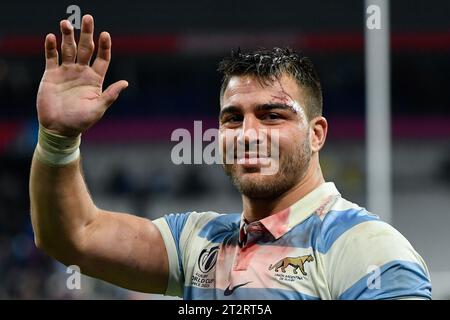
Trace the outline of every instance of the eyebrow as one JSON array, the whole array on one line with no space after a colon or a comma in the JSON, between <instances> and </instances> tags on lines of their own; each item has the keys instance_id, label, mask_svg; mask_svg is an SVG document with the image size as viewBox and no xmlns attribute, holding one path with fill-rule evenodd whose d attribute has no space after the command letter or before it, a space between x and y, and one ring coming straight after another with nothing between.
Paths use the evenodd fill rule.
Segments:
<instances>
[{"instance_id":1,"label":"eyebrow","mask_svg":"<svg viewBox=\"0 0 450 320\"><path fill-rule=\"evenodd\" d=\"M294 107L290 105L282 103L267 103L269 104L265 104L259 105L255 107L255 111L269 111L275 109L288 110L294 112L292 113L297 113Z\"/></svg>"},{"instance_id":2,"label":"eyebrow","mask_svg":"<svg viewBox=\"0 0 450 320\"><path fill-rule=\"evenodd\" d=\"M294 108L293 106L287 104L281 103L266 103L268 104L263 104L255 106L255 111L258 112L264 111L268 111L276 109L288 110L296 114L297 112ZM222 119L224 115L229 114L238 113L242 110L239 107L231 105L232 106L227 106L223 108L220 112L219 117L219 119Z\"/></svg>"}]
</instances>

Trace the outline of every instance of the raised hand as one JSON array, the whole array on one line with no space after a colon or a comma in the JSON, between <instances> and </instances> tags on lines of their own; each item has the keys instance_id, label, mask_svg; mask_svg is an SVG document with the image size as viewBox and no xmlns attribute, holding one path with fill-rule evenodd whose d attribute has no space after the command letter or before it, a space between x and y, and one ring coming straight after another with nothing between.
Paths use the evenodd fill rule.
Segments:
<instances>
[{"instance_id":1,"label":"raised hand","mask_svg":"<svg viewBox=\"0 0 450 320\"><path fill-rule=\"evenodd\" d=\"M98 43L98 53L94 63L90 67L90 60L95 48L93 39L94 21L92 15L84 15L82 21L81 33L78 48L74 38L74 29L68 20L64 20L59 23L62 35L61 54L63 63L59 65L58 53L55 34L47 34L45 41L46 68L38 90L37 99L37 108L39 123L47 129L55 133L66 136L76 136L95 124L103 115L106 110L117 98L122 90L128 86L127 81L121 80L110 85L106 90L102 92L102 87L111 57L111 38L108 32L101 32Z\"/></svg>"}]
</instances>

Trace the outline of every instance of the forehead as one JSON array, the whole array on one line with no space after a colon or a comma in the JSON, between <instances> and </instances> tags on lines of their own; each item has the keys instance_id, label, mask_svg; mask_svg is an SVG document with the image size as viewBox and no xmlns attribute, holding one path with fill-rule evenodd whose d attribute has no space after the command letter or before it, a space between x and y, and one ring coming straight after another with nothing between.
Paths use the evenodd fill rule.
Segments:
<instances>
[{"instance_id":1,"label":"forehead","mask_svg":"<svg viewBox=\"0 0 450 320\"><path fill-rule=\"evenodd\" d=\"M235 76L231 77L222 97L221 105L223 106L232 104L253 103L266 103L270 101L290 99L301 102L301 89L295 79L289 76L285 75L263 84L254 76L247 75L243 76Z\"/></svg>"}]
</instances>

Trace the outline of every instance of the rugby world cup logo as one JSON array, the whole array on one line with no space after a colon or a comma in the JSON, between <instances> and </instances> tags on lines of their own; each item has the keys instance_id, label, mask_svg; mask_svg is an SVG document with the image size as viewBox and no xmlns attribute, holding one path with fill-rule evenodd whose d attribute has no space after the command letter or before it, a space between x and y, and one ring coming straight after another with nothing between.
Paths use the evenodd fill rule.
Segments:
<instances>
[{"instance_id":1,"label":"rugby world cup logo","mask_svg":"<svg viewBox=\"0 0 450 320\"><path fill-rule=\"evenodd\" d=\"M219 246L217 246L207 249L203 249L200 254L198 260L198 266L201 272L206 273L207 273L212 270L216 263L219 251Z\"/></svg>"}]
</instances>

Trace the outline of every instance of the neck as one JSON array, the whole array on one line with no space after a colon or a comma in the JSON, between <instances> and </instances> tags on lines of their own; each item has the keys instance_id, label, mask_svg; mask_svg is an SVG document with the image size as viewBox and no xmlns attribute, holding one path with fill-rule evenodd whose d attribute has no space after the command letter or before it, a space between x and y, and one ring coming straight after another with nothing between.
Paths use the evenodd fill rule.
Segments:
<instances>
[{"instance_id":1,"label":"neck","mask_svg":"<svg viewBox=\"0 0 450 320\"><path fill-rule=\"evenodd\" d=\"M245 219L249 222L259 220L283 210L291 206L309 193L325 182L318 159L318 156L312 158L306 173L302 179L295 186L276 198L272 199L252 199L243 195L243 206Z\"/></svg>"}]
</instances>

